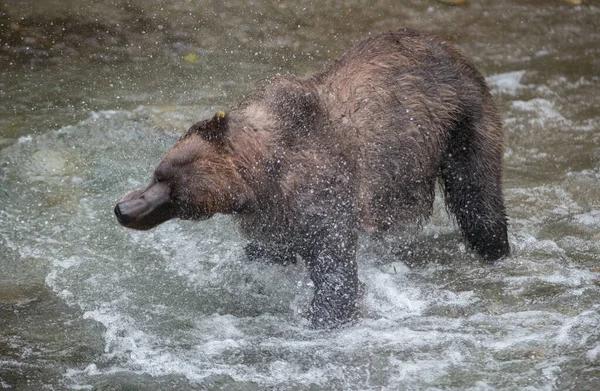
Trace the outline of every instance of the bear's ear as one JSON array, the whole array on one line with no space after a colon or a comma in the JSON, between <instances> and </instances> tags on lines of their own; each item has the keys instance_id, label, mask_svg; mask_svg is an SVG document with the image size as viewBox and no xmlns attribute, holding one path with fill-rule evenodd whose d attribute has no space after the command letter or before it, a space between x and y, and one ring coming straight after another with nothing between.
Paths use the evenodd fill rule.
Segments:
<instances>
[{"instance_id":1,"label":"bear's ear","mask_svg":"<svg viewBox=\"0 0 600 391\"><path fill-rule=\"evenodd\" d=\"M227 114L223 111L219 111L214 115L212 119L199 122L195 124L190 128L186 134L186 136L194 133L199 135L209 142L217 142L221 140L225 134L227 130L228 126L228 118Z\"/></svg>"}]
</instances>

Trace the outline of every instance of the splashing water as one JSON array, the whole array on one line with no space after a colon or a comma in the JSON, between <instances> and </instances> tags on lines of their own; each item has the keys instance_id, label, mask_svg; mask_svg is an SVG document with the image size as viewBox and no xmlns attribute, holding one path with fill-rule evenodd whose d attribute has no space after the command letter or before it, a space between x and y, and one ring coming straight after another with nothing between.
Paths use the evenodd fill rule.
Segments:
<instances>
[{"instance_id":1,"label":"splashing water","mask_svg":"<svg viewBox=\"0 0 600 391\"><path fill-rule=\"evenodd\" d=\"M594 103L600 80L595 72L598 52L585 42L597 42L598 7L539 9L531 4L485 5L473 2L468 8L426 8L414 1L389 10L392 19L381 18L375 5L354 17L364 30L386 30L401 21L422 29L432 28L453 35L452 25L460 16L463 48L483 66L504 115L507 138L505 185L513 256L489 267L465 249L457 229L438 200L432 220L398 238L361 237L358 259L360 276L366 287L359 321L338 331L311 331L303 315L313 288L303 265L277 266L247 261L243 254L244 241L229 218L220 215L202 223L171 221L150 232L133 232L117 226L111 209L124 192L143 185L162 154L189 125L250 89L254 79L274 71L255 60L275 61L283 47L306 51L325 29L316 15L334 13L336 5L327 3L314 15L303 7L286 11L287 3L260 11L273 16L272 31L285 29L278 12L297 12L301 28L266 46L247 40L248 54L227 46L235 55L202 52L188 37L169 45L169 55L179 54L182 65L173 68L163 58L148 75L129 57L124 68L95 65L85 73L50 70L75 79L56 97L91 95L100 101L92 110L61 106L57 97L54 112L40 103L53 100L36 95L30 79L9 74L2 85L7 104L0 111L0 304L0 389L28 389L329 390L333 389L382 390L517 390L596 389L600 387L600 289L599 285L600 237L600 117ZM323 45L308 56L293 52L275 66L302 71L315 70L334 56ZM111 76L112 84L97 94L75 91L94 73ZM526 32L514 21L525 18L534 26L553 26L553 32ZM525 37L506 45L502 22ZM161 28L148 33L153 41L173 30L167 20L160 20ZM561 40L565 31L577 31L584 44L566 44ZM230 37L217 28L213 41L210 47L225 47ZM29 104L37 109L24 121L10 114ZM38 39L24 21L18 33L31 41ZM240 57L234 68L225 68L218 58ZM341 51L349 43L343 39L331 43L331 50ZM207 83L214 76L216 85L186 89L183 85ZM250 27L243 27L236 36L259 34ZM128 54L142 56L144 40ZM538 49L532 53L519 44L524 41ZM566 12L573 24L560 21ZM578 71L568 66L576 59ZM118 86L119 99L111 100Z\"/></svg>"}]
</instances>

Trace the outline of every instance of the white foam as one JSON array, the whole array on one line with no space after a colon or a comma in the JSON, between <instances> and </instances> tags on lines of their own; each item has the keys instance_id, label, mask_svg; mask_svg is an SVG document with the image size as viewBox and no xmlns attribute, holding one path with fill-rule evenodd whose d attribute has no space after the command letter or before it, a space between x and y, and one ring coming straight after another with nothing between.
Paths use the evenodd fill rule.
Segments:
<instances>
[{"instance_id":1,"label":"white foam","mask_svg":"<svg viewBox=\"0 0 600 391\"><path fill-rule=\"evenodd\" d=\"M201 354L209 356L221 356L226 350L237 349L241 347L238 341L231 339L227 339L223 340L212 340L196 347L196 348Z\"/></svg>"},{"instance_id":2,"label":"white foam","mask_svg":"<svg viewBox=\"0 0 600 391\"><path fill-rule=\"evenodd\" d=\"M568 269L558 270L550 275L539 275L538 278L543 281L553 284L572 287L574 288L593 283L597 278L597 274L584 270L572 268ZM571 295L580 295L582 292L575 290L571 290Z\"/></svg>"},{"instance_id":3,"label":"white foam","mask_svg":"<svg viewBox=\"0 0 600 391\"><path fill-rule=\"evenodd\" d=\"M543 126L549 121L565 123L571 123L563 115L559 113L552 101L541 98L536 98L528 101L516 100L511 102L511 105L514 109L530 113L532 116L529 120L529 124L537 124Z\"/></svg>"},{"instance_id":4,"label":"white foam","mask_svg":"<svg viewBox=\"0 0 600 391\"><path fill-rule=\"evenodd\" d=\"M369 270L360 273L361 277L366 287L366 294L364 301L368 309L377 315L390 319L402 319L407 317L416 316L421 313L427 306L427 302L420 297L421 293L419 289L403 286L400 282L400 277L394 274L382 272L376 268L369 268ZM403 266L399 267L401 271L407 267Z\"/></svg>"},{"instance_id":5,"label":"white foam","mask_svg":"<svg viewBox=\"0 0 600 391\"><path fill-rule=\"evenodd\" d=\"M586 213L574 215L573 218L574 222L586 226L586 227L600 229L600 210L592 210Z\"/></svg>"},{"instance_id":6,"label":"white foam","mask_svg":"<svg viewBox=\"0 0 600 391\"><path fill-rule=\"evenodd\" d=\"M598 356L600 355L600 343L597 343L596 346L591 349L587 350L586 354L586 358L590 361L594 362L598 360Z\"/></svg>"},{"instance_id":7,"label":"white foam","mask_svg":"<svg viewBox=\"0 0 600 391\"><path fill-rule=\"evenodd\" d=\"M238 327L237 319L231 315L226 315L214 314L212 315L201 318L196 321L196 328L203 331L203 333L211 335L210 340L216 339L230 341L234 339L241 339L246 335ZM202 339L202 336L198 337Z\"/></svg>"},{"instance_id":8,"label":"white foam","mask_svg":"<svg viewBox=\"0 0 600 391\"><path fill-rule=\"evenodd\" d=\"M500 93L511 95L515 95L519 89L525 87L521 84L521 80L526 71L521 69L520 71L516 71L499 74L490 76L486 80L492 87L494 89Z\"/></svg>"}]
</instances>

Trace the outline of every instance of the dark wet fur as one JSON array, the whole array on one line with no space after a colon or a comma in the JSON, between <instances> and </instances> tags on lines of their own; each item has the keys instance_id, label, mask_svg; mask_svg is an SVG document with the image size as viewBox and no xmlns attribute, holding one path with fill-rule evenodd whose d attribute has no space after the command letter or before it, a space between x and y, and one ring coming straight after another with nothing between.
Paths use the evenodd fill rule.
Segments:
<instances>
[{"instance_id":1,"label":"dark wet fur","mask_svg":"<svg viewBox=\"0 0 600 391\"><path fill-rule=\"evenodd\" d=\"M159 180L170 184L174 204L178 209L178 217L201 219L216 213L231 213L235 215L244 234L254 242L248 250L249 256L267 256L284 263L293 262L297 253L304 259L316 291L308 314L314 327L334 327L355 318L360 290L355 257L358 234L361 229L371 232L398 232L407 222L424 220L431 215L436 183L442 186L448 210L455 216L468 244L486 261L493 261L508 254L507 226L502 189L503 132L496 107L483 77L459 51L431 36L401 29L362 41L326 70L307 79L288 77L275 78L231 112L197 124L168 152L158 168Z\"/></svg>"}]
</instances>

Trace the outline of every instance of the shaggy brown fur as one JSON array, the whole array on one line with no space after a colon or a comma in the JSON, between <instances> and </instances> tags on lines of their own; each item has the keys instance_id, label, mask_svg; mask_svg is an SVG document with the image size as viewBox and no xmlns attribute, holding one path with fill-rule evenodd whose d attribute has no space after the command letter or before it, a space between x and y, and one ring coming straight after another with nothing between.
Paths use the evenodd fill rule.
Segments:
<instances>
[{"instance_id":1,"label":"shaggy brown fur","mask_svg":"<svg viewBox=\"0 0 600 391\"><path fill-rule=\"evenodd\" d=\"M216 213L233 213L240 223L243 233L254 242L248 248L248 255L276 257L283 261L293 261L297 253L304 259L316 287L309 315L315 327L332 327L355 317L359 292L355 255L359 229L381 232L402 226L408 222L426 218L431 214L436 182L441 183L448 209L453 213L468 243L485 260L492 261L508 254L507 227L502 191L503 132L494 102L483 77L463 55L451 46L430 36L401 29L361 41L327 70L304 80L291 77L277 77L236 109L195 125L165 156L155 172L153 181L147 189L131 193L114 209L121 223L131 228L148 229L170 218L205 219Z\"/></svg>"}]
</instances>

